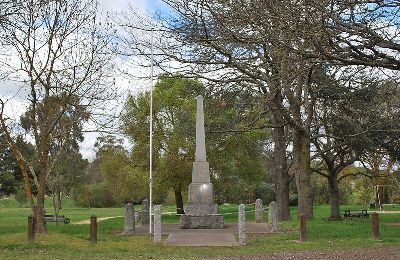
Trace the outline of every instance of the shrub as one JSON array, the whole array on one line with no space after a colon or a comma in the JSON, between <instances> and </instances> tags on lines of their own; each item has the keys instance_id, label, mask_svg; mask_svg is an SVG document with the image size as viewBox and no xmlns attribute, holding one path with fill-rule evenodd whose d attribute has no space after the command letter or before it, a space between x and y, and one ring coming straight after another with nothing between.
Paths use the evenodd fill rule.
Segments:
<instances>
[{"instance_id":1,"label":"shrub","mask_svg":"<svg viewBox=\"0 0 400 260\"><path fill-rule=\"evenodd\" d=\"M111 207L116 205L116 203L112 196L112 195L108 188L106 183L103 182L98 184L88 184L84 185L80 188L76 189L73 196L78 205L84 207Z\"/></svg>"},{"instance_id":2,"label":"shrub","mask_svg":"<svg viewBox=\"0 0 400 260\"><path fill-rule=\"evenodd\" d=\"M27 195L25 191L22 187L19 187L15 195L15 199L19 204L21 208L23 205L23 203L26 203L28 199Z\"/></svg>"}]
</instances>

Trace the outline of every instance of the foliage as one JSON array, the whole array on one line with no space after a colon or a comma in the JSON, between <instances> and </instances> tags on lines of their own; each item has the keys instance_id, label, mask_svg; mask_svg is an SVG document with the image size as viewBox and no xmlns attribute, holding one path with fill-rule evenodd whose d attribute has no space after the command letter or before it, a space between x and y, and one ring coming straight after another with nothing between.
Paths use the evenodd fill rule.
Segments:
<instances>
[{"instance_id":1,"label":"foliage","mask_svg":"<svg viewBox=\"0 0 400 260\"><path fill-rule=\"evenodd\" d=\"M143 171L137 166L132 164L128 155L125 150L115 149L110 149L103 152L102 155L101 172L105 180L114 200L121 204L127 201L138 201L146 197L148 191L147 187L148 179L148 173Z\"/></svg>"},{"instance_id":2,"label":"foliage","mask_svg":"<svg viewBox=\"0 0 400 260\"><path fill-rule=\"evenodd\" d=\"M86 207L94 207L98 208L105 207L111 207L116 205L115 199L114 201L113 196L106 183L100 183L98 184L87 184L80 187L76 192L77 193L74 197L76 198L76 202L79 206Z\"/></svg>"},{"instance_id":3,"label":"foliage","mask_svg":"<svg viewBox=\"0 0 400 260\"><path fill-rule=\"evenodd\" d=\"M162 75L156 85L153 93L154 129L153 142L154 156L155 181L161 183L164 188L173 190L180 195L182 191L186 191L191 179L190 177L195 147L195 108L196 104L194 97L200 94L205 95L205 116L207 159L210 163L210 169L216 192L216 200L226 202L237 201L245 198L242 188L246 185L249 195L246 199L254 200L255 190L262 190L266 176L262 162L262 144L268 137L268 132L253 126L249 130L249 124L253 122L260 108L254 104L254 97L245 92L239 94L226 92L214 93L209 93L199 81L186 78L181 75ZM132 159L140 167L148 167L148 137L149 93L145 92L129 98L126 104L123 120L124 130L133 142ZM228 181L232 186L225 186Z\"/></svg>"},{"instance_id":4,"label":"foliage","mask_svg":"<svg viewBox=\"0 0 400 260\"><path fill-rule=\"evenodd\" d=\"M0 195L8 195L15 194L20 187L23 183L23 176L21 170L15 157L10 149L7 144L6 137L1 133L0 138ZM35 153L33 145L27 142L25 142L22 136L16 136L16 145L22 152L24 156L30 160L35 161ZM31 181L31 189L34 194L38 193L37 192L37 188L33 182L33 175L28 175ZM37 163L33 168L38 169Z\"/></svg>"},{"instance_id":5,"label":"foliage","mask_svg":"<svg viewBox=\"0 0 400 260\"><path fill-rule=\"evenodd\" d=\"M21 208L24 202L25 204L28 200L27 194L26 193L23 188L24 187L20 187L19 190L18 188L15 194L15 199L19 204Z\"/></svg>"}]
</instances>

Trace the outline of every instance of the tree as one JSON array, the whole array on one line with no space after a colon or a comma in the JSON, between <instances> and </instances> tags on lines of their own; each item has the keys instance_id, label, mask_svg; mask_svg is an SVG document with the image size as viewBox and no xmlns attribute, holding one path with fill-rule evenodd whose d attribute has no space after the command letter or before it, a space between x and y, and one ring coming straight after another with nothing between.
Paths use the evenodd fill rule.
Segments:
<instances>
[{"instance_id":1,"label":"tree","mask_svg":"<svg viewBox=\"0 0 400 260\"><path fill-rule=\"evenodd\" d=\"M350 65L363 65L373 67L379 67L394 70L400 70L399 48L399 41L400 33L399 20L400 16L398 11L400 4L398 1L373 1L369 0L353 1L345 1L333 0L303 2L308 11L308 19L295 18L299 25L297 31L291 30L287 32L295 36L306 35L309 46L309 49L303 49L301 54L306 57L315 58Z\"/></svg>"},{"instance_id":2,"label":"tree","mask_svg":"<svg viewBox=\"0 0 400 260\"><path fill-rule=\"evenodd\" d=\"M123 148L121 139L117 139L113 136L108 135L108 136L98 138L96 145L99 148L97 153L100 158L100 171L112 195L114 200L120 203L125 203L128 201L138 201L144 198L148 193L147 185L143 185L148 183L148 173L133 163L127 151Z\"/></svg>"},{"instance_id":3,"label":"tree","mask_svg":"<svg viewBox=\"0 0 400 260\"><path fill-rule=\"evenodd\" d=\"M263 129L253 132L247 129L250 122L254 124L259 113L259 107L253 103L251 98L243 98L250 93L209 93L200 82L180 75L162 75L154 88L154 135L153 140L155 177L168 189L172 188L175 194L177 213L183 213L183 201L182 192L186 191L191 179L193 156L195 149L195 106L194 97L200 94L205 96L206 145L211 174L216 187L230 179L238 182L231 187L223 187L234 190L234 185L246 184L253 193L257 186L256 182L266 175L262 163L262 146L269 133ZM124 129L133 142L132 159L138 165L148 166L148 139L149 93L145 92L130 98L127 102L123 119ZM223 98L230 98L232 102L228 102Z\"/></svg>"},{"instance_id":4,"label":"tree","mask_svg":"<svg viewBox=\"0 0 400 260\"><path fill-rule=\"evenodd\" d=\"M192 156L194 153L194 121L195 105L191 98L196 96L204 91L202 84L195 80L187 79L181 76L170 76L166 75L161 77L155 86L153 98L154 134L154 143L153 147L155 176L168 188L172 188L175 194L177 213L182 215L183 211L183 201L182 192L185 191L190 182L191 164L193 160ZM137 98L131 97L127 101L123 118L124 131L130 137L133 142L132 159L137 165L148 166L149 136L148 126L149 106L148 92L140 94Z\"/></svg>"},{"instance_id":5,"label":"tree","mask_svg":"<svg viewBox=\"0 0 400 260\"><path fill-rule=\"evenodd\" d=\"M7 144L6 139L4 135L0 135L0 146L1 150L0 155L0 195L7 195L16 194L17 190L21 188L23 183L23 176L19 167L18 163ZM22 137L23 136L17 136L16 141L17 146L23 153L26 158L34 159L34 147L30 143L26 143ZM33 184L32 186L33 192L36 190ZM33 182L33 176L30 175L29 177ZM33 166L37 169L37 164Z\"/></svg>"},{"instance_id":6,"label":"tree","mask_svg":"<svg viewBox=\"0 0 400 260\"><path fill-rule=\"evenodd\" d=\"M364 74L358 75L365 81L361 81L352 74L351 80L344 81L326 74L323 78L327 88L321 90L316 96L317 102L315 125L319 126L315 131L313 139L314 150L312 159L321 159L314 169L318 173L327 178L329 186L331 211L330 218L336 219L340 218L340 212L339 183L345 178L357 175L364 175L371 178L373 175L364 170L349 171L348 167L356 161L365 161L371 167L380 167L371 161L371 151L380 150L398 135L398 125L391 119L398 117L399 112L395 105L399 91L397 87L388 81L377 78L368 79Z\"/></svg>"},{"instance_id":7,"label":"tree","mask_svg":"<svg viewBox=\"0 0 400 260\"><path fill-rule=\"evenodd\" d=\"M83 177L88 164L87 160L83 159L81 154L78 149L73 149L69 147L65 147L58 153L59 157L55 163L49 175L48 187L53 197L53 203L55 211L57 214L61 208L62 210L61 194L69 194L72 188L77 186L84 181Z\"/></svg>"},{"instance_id":8,"label":"tree","mask_svg":"<svg viewBox=\"0 0 400 260\"><path fill-rule=\"evenodd\" d=\"M20 205L21 208L23 204L23 203L27 202L27 195L23 188L24 187L21 187L17 189L15 195L15 199Z\"/></svg>"},{"instance_id":9,"label":"tree","mask_svg":"<svg viewBox=\"0 0 400 260\"><path fill-rule=\"evenodd\" d=\"M18 188L22 182L22 175L18 166L17 162L11 152L4 140L5 139L3 135L0 136L1 139L0 144L1 142L0 165L0 195L8 195L15 194Z\"/></svg>"},{"instance_id":10,"label":"tree","mask_svg":"<svg viewBox=\"0 0 400 260\"><path fill-rule=\"evenodd\" d=\"M169 0L165 1L174 11L175 17L165 22L166 26L162 30L163 34L161 38L174 40L162 42L160 47L161 57L178 61L189 67L189 71L218 84L235 82L241 89L248 88L261 95L266 107L270 112L272 127L276 128L275 135L277 158L275 162L279 188L279 212L282 219L289 219L288 181L286 156L282 148L286 146L284 126L290 126L292 135L293 159L293 167L296 173L296 180L299 197L298 212L312 218L312 200L310 186L310 142L311 124L313 117L315 84L310 84L313 73L313 66L294 53L288 51L287 43L300 49L304 48L303 38L294 38L286 34L287 26L297 26L291 23L280 24L275 22L276 13L287 12L289 8L286 3L275 1L216 1L210 2L202 1ZM139 48L146 50L148 43L138 42ZM231 84L223 84L222 87L229 88Z\"/></svg>"},{"instance_id":11,"label":"tree","mask_svg":"<svg viewBox=\"0 0 400 260\"><path fill-rule=\"evenodd\" d=\"M61 100L65 100L66 93L60 93L59 96L53 96L48 98L48 103L50 114L58 114L59 118L58 122L53 131L49 152L49 166L48 185L53 196L54 208L57 214L62 207L61 202L61 192L68 192L73 186L77 184L78 178L84 172L87 162L83 160L79 150L79 142L83 141L83 124L90 118L85 105L80 105L79 97L70 96L71 104L64 107L59 104ZM33 125L31 120L32 108L29 108L20 119L22 128L28 133L32 130ZM38 103L36 108L39 119L43 117L43 112L44 108L42 103Z\"/></svg>"},{"instance_id":12,"label":"tree","mask_svg":"<svg viewBox=\"0 0 400 260\"><path fill-rule=\"evenodd\" d=\"M32 210L32 214L36 216L36 230L41 233L45 232L44 220L44 197L51 168L49 162L51 147L56 134L55 130L66 113L68 109L81 105L85 107L92 116L97 109L102 109L103 102L111 98L109 87L104 79L111 73L111 57L108 51L109 38L97 22L96 13L96 2L91 0L85 1L72 0L68 1L38 1L34 0L22 2L19 11L11 16L7 26L1 27L2 33L8 36L3 40L5 50L18 60L17 65L7 57L2 60L3 66L9 73L9 78L19 78L23 87L27 88L27 101L30 105L30 121L31 127L29 133L33 140L40 169L38 172L33 172L32 164L21 152L15 144L15 137L10 125L10 120L3 110L8 102L2 98L0 118L1 129L5 134L9 146L17 160L24 177L25 187ZM37 176L38 193L36 203L32 195L28 172Z\"/></svg>"}]
</instances>

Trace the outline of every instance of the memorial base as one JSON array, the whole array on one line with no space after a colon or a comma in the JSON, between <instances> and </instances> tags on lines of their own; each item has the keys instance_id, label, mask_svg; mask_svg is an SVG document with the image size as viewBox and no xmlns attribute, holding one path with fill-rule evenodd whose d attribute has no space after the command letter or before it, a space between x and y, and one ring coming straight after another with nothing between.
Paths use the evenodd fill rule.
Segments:
<instances>
[{"instance_id":1,"label":"memorial base","mask_svg":"<svg viewBox=\"0 0 400 260\"><path fill-rule=\"evenodd\" d=\"M224 228L224 223L223 216L220 214L214 214L210 215L181 215L180 220L180 227L183 229L220 229Z\"/></svg>"}]
</instances>

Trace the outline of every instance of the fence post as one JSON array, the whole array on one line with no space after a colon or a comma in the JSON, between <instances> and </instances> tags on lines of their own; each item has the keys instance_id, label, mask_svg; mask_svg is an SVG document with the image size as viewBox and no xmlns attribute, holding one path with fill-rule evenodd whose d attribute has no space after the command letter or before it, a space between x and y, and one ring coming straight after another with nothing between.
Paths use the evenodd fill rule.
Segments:
<instances>
[{"instance_id":1,"label":"fence post","mask_svg":"<svg viewBox=\"0 0 400 260\"><path fill-rule=\"evenodd\" d=\"M300 241L303 242L307 240L307 233L306 229L307 219L306 215L301 215L300 218Z\"/></svg>"},{"instance_id":2,"label":"fence post","mask_svg":"<svg viewBox=\"0 0 400 260\"><path fill-rule=\"evenodd\" d=\"M378 213L375 212L371 214L372 220L372 239L377 240L379 239L379 217Z\"/></svg>"},{"instance_id":3,"label":"fence post","mask_svg":"<svg viewBox=\"0 0 400 260\"><path fill-rule=\"evenodd\" d=\"M162 238L162 234L161 215L161 205L155 205L154 208L154 227L153 231L154 237L153 236L154 243L160 243Z\"/></svg>"},{"instance_id":4,"label":"fence post","mask_svg":"<svg viewBox=\"0 0 400 260\"><path fill-rule=\"evenodd\" d=\"M94 215L93 214L90 218L90 237L91 243L96 244L97 242L97 217Z\"/></svg>"},{"instance_id":5,"label":"fence post","mask_svg":"<svg viewBox=\"0 0 400 260\"><path fill-rule=\"evenodd\" d=\"M31 215L29 216L28 217L28 242L30 243L34 242L35 238L35 217Z\"/></svg>"}]
</instances>

